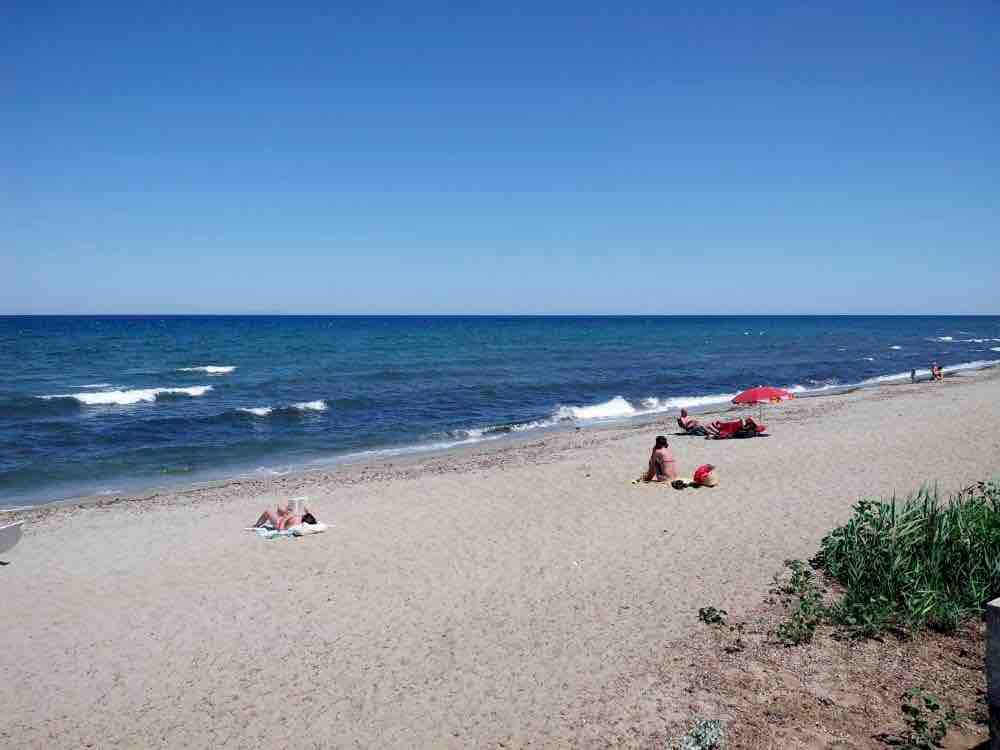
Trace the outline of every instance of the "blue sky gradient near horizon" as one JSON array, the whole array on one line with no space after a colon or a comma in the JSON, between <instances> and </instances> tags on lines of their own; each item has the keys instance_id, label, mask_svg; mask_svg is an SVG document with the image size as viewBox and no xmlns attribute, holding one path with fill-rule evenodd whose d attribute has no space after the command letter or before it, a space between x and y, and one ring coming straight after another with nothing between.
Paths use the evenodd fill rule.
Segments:
<instances>
[{"instance_id":1,"label":"blue sky gradient near horizon","mask_svg":"<svg viewBox=\"0 0 1000 750\"><path fill-rule=\"evenodd\" d=\"M391 3L247 5L224 1L214 4L133 4L96 8L14 3L0 32L0 313L998 313L1000 305L1000 4L849 3L826 9L795 2L723 4L702 8L657 4L546 3L483 5Z\"/></svg>"}]
</instances>

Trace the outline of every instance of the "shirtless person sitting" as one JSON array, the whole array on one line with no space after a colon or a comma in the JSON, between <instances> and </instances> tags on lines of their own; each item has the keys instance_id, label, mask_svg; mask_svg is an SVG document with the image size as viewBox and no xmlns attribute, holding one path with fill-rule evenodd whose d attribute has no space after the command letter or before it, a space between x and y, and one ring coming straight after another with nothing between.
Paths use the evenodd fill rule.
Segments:
<instances>
[{"instance_id":1,"label":"shirtless person sitting","mask_svg":"<svg viewBox=\"0 0 1000 750\"><path fill-rule=\"evenodd\" d=\"M647 472L643 475L642 480L648 482L670 482L677 478L676 461L669 448L667 438L663 436L657 436L653 450L650 458Z\"/></svg>"}]
</instances>

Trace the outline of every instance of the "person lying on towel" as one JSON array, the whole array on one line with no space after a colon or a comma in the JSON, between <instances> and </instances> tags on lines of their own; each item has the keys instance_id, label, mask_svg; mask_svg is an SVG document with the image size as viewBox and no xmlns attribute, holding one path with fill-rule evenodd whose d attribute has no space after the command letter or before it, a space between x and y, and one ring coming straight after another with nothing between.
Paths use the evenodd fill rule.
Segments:
<instances>
[{"instance_id":1,"label":"person lying on towel","mask_svg":"<svg viewBox=\"0 0 1000 750\"><path fill-rule=\"evenodd\" d=\"M266 509L260 516L254 524L254 528L270 528L278 531L282 531L303 524L310 524L315 525L318 521L305 507L301 516L293 513L287 504L278 504L276 511Z\"/></svg>"},{"instance_id":2,"label":"person lying on towel","mask_svg":"<svg viewBox=\"0 0 1000 750\"><path fill-rule=\"evenodd\" d=\"M703 436L708 434L708 430L695 419L689 416L686 409L681 409L680 415L677 420L678 425L686 434Z\"/></svg>"},{"instance_id":3,"label":"person lying on towel","mask_svg":"<svg viewBox=\"0 0 1000 750\"><path fill-rule=\"evenodd\" d=\"M708 429L708 438L715 439L749 438L764 434L766 430L766 426L756 421L751 417L726 422L714 421Z\"/></svg>"}]
</instances>

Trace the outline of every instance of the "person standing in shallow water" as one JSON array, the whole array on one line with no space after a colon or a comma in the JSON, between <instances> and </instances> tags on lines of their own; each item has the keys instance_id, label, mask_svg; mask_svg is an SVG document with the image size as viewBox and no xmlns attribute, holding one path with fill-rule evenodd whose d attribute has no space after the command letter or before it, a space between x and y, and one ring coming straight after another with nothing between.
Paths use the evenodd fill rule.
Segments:
<instances>
[{"instance_id":1,"label":"person standing in shallow water","mask_svg":"<svg viewBox=\"0 0 1000 750\"><path fill-rule=\"evenodd\" d=\"M642 476L643 481L652 482L669 482L677 478L676 461L671 451L666 437L661 435L656 437L654 447L649 462L647 472Z\"/></svg>"}]
</instances>

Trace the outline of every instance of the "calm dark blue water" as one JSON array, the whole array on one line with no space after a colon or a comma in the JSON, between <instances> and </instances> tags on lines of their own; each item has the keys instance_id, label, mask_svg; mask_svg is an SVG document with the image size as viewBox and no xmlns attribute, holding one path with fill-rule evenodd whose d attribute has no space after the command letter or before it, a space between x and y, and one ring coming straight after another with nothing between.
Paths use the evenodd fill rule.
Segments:
<instances>
[{"instance_id":1,"label":"calm dark blue water","mask_svg":"<svg viewBox=\"0 0 1000 750\"><path fill-rule=\"evenodd\" d=\"M564 423L585 422L727 401L739 389L763 383L813 390L868 382L926 367L933 358L957 370L1000 359L1000 317L614 317L610 318L232 317L0 317L0 506L255 471L263 472L375 450L399 450L474 441Z\"/></svg>"}]
</instances>

